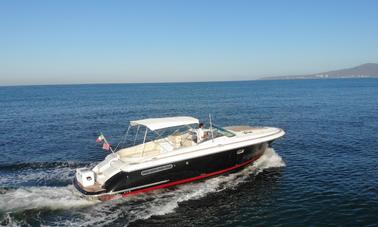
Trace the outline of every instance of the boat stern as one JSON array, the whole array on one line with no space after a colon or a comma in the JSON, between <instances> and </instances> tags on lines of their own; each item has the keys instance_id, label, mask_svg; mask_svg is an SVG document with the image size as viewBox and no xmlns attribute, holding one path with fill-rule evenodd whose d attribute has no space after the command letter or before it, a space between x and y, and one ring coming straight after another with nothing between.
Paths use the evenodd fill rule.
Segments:
<instances>
[{"instance_id":1,"label":"boat stern","mask_svg":"<svg viewBox=\"0 0 378 227\"><path fill-rule=\"evenodd\" d=\"M93 186L95 183L95 173L91 170L87 168L79 168L77 169L76 170L76 178L77 182L81 184L84 187Z\"/></svg>"},{"instance_id":2,"label":"boat stern","mask_svg":"<svg viewBox=\"0 0 378 227\"><path fill-rule=\"evenodd\" d=\"M73 183L76 189L80 192L85 195L98 195L103 193L106 191L102 187L97 181L96 183L96 176L95 172L88 168L77 168L76 171L75 177Z\"/></svg>"}]
</instances>

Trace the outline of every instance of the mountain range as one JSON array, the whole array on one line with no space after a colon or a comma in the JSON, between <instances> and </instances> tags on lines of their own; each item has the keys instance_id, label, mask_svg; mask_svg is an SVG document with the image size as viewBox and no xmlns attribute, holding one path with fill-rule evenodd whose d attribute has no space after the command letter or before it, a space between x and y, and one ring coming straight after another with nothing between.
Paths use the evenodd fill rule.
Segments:
<instances>
[{"instance_id":1,"label":"mountain range","mask_svg":"<svg viewBox=\"0 0 378 227\"><path fill-rule=\"evenodd\" d=\"M263 80L277 80L300 79L323 79L346 78L364 78L377 77L378 79L378 64L376 63L367 63L351 68L343 69L331 71L312 74L302 75L279 76L266 77L260 78Z\"/></svg>"}]
</instances>

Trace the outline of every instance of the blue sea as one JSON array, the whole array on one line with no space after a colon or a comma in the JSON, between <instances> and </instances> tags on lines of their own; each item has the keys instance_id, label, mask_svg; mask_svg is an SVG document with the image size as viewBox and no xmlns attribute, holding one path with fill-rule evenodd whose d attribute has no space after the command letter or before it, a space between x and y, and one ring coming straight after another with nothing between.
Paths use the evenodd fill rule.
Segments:
<instances>
[{"instance_id":1,"label":"blue sea","mask_svg":"<svg viewBox=\"0 0 378 227\"><path fill-rule=\"evenodd\" d=\"M326 80L248 81L234 82L82 85L28 86L0 87L0 225L19 226L226 226L378 226L378 79L330 79ZM86 199L79 196L72 186L75 168L89 166L104 159L107 154L94 142L100 131L114 144L118 142L128 126L128 121L150 117L189 115L208 123L208 113L211 113L215 124L222 126L235 125L249 125L281 127L287 134L273 144L274 149L256 166L249 167L240 172L117 200L101 202Z\"/></svg>"}]
</instances>

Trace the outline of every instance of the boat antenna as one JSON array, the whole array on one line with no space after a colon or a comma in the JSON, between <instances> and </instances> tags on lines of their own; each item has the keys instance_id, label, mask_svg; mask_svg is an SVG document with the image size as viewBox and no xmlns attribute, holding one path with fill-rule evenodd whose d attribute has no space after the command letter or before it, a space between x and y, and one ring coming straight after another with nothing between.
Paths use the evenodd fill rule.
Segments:
<instances>
[{"instance_id":1,"label":"boat antenna","mask_svg":"<svg viewBox=\"0 0 378 227\"><path fill-rule=\"evenodd\" d=\"M213 131L212 124L212 120L210 112L209 115L210 129L212 138L212 142L214 139Z\"/></svg>"}]
</instances>

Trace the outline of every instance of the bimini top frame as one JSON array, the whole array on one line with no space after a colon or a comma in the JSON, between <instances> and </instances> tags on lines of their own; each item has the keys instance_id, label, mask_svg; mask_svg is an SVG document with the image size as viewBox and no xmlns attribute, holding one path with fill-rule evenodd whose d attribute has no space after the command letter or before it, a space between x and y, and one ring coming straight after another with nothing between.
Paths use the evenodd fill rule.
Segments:
<instances>
[{"instance_id":1,"label":"bimini top frame","mask_svg":"<svg viewBox=\"0 0 378 227\"><path fill-rule=\"evenodd\" d=\"M144 119L140 120L130 121L130 125L133 126L138 126L142 125L148 128L152 131L165 128L180 126L185 125L195 124L199 124L199 120L195 118L186 116L179 116L181 117L176 117L156 118L152 118Z\"/></svg>"}]
</instances>

